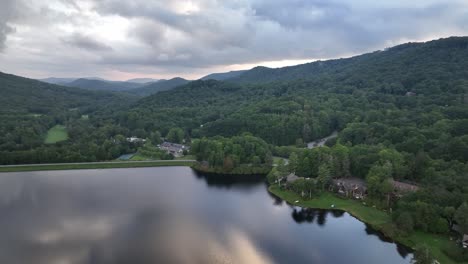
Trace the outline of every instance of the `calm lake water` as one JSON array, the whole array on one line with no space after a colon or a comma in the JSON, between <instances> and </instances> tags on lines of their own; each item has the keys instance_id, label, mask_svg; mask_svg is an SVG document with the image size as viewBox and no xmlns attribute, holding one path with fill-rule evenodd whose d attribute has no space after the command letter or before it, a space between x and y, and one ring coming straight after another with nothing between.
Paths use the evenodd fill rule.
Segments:
<instances>
[{"instance_id":1,"label":"calm lake water","mask_svg":"<svg viewBox=\"0 0 468 264\"><path fill-rule=\"evenodd\" d=\"M290 206L269 194L262 179L238 180L197 175L188 167L162 167L156 168L0 173L0 263L17 264L93 264L216 263L378 263L382 264L409 263L412 256L406 249L388 241L361 222L346 213L337 211L315 210L305 210Z\"/></svg>"}]
</instances>

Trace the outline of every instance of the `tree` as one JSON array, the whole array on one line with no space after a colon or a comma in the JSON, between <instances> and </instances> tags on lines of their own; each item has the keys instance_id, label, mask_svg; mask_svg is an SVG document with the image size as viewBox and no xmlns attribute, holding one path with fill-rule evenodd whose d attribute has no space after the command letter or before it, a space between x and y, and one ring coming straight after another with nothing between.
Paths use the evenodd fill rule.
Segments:
<instances>
[{"instance_id":1,"label":"tree","mask_svg":"<svg viewBox=\"0 0 468 264\"><path fill-rule=\"evenodd\" d=\"M395 222L399 229L403 231L408 234L412 232L413 232L414 226L414 221L412 216L410 212L405 212L399 214L396 218Z\"/></svg>"},{"instance_id":2,"label":"tree","mask_svg":"<svg viewBox=\"0 0 468 264\"><path fill-rule=\"evenodd\" d=\"M314 180L312 179L306 179L305 182L304 186L306 190L309 194L309 199L313 198L312 197L312 193L315 192L316 186L316 184Z\"/></svg>"},{"instance_id":3,"label":"tree","mask_svg":"<svg viewBox=\"0 0 468 264\"><path fill-rule=\"evenodd\" d=\"M387 207L390 207L390 196L393 190L393 185L390 183L389 179L384 179L380 184L379 189L382 194L386 196L387 202Z\"/></svg>"},{"instance_id":4,"label":"tree","mask_svg":"<svg viewBox=\"0 0 468 264\"><path fill-rule=\"evenodd\" d=\"M381 165L375 165L370 169L366 179L369 194L371 197L380 198L382 197L382 194L388 194L389 190L388 185L388 179L392 176L392 171L391 164L387 163Z\"/></svg>"},{"instance_id":5,"label":"tree","mask_svg":"<svg viewBox=\"0 0 468 264\"><path fill-rule=\"evenodd\" d=\"M287 175L288 173L288 168L285 163L284 159L280 159L278 162L277 166L277 170L281 178L282 177L283 177Z\"/></svg>"},{"instance_id":6,"label":"tree","mask_svg":"<svg viewBox=\"0 0 468 264\"><path fill-rule=\"evenodd\" d=\"M349 177L350 175L350 167L349 150L346 146L339 144L337 144L333 146L332 150L332 154L334 158L333 166L334 168L336 178L337 177Z\"/></svg>"},{"instance_id":7,"label":"tree","mask_svg":"<svg viewBox=\"0 0 468 264\"><path fill-rule=\"evenodd\" d=\"M301 197L305 197L304 196L307 190L306 187L306 180L304 179L299 179L291 183L291 189L298 194L302 195L301 196Z\"/></svg>"},{"instance_id":8,"label":"tree","mask_svg":"<svg viewBox=\"0 0 468 264\"><path fill-rule=\"evenodd\" d=\"M229 156L228 156L224 158L223 167L224 170L230 172L234 167L234 163L233 159Z\"/></svg>"},{"instance_id":9,"label":"tree","mask_svg":"<svg viewBox=\"0 0 468 264\"><path fill-rule=\"evenodd\" d=\"M455 219L460 227L463 231L464 233L468 233L468 204L465 202L459 207L455 213Z\"/></svg>"},{"instance_id":10,"label":"tree","mask_svg":"<svg viewBox=\"0 0 468 264\"><path fill-rule=\"evenodd\" d=\"M304 142L302 138L298 138L295 143L296 147L301 148L303 148L305 144L304 143Z\"/></svg>"},{"instance_id":11,"label":"tree","mask_svg":"<svg viewBox=\"0 0 468 264\"><path fill-rule=\"evenodd\" d=\"M298 164L298 155L294 152L292 152L289 157L289 164L288 162L289 171L293 172L294 173L296 172Z\"/></svg>"},{"instance_id":12,"label":"tree","mask_svg":"<svg viewBox=\"0 0 468 264\"><path fill-rule=\"evenodd\" d=\"M309 125L308 124L304 124L303 126L302 133L302 138L304 142L308 142L310 141L311 129Z\"/></svg>"},{"instance_id":13,"label":"tree","mask_svg":"<svg viewBox=\"0 0 468 264\"><path fill-rule=\"evenodd\" d=\"M166 138L169 142L176 143L182 143L182 142L184 138L184 131L180 128L171 128L173 129L169 130L168 135L167 133Z\"/></svg>"},{"instance_id":14,"label":"tree","mask_svg":"<svg viewBox=\"0 0 468 264\"><path fill-rule=\"evenodd\" d=\"M331 182L332 179L329 167L325 164L323 164L319 166L317 181L320 186L323 191L327 185Z\"/></svg>"},{"instance_id":15,"label":"tree","mask_svg":"<svg viewBox=\"0 0 468 264\"><path fill-rule=\"evenodd\" d=\"M386 164L387 163L391 164L392 170L392 177L395 178L403 178L406 174L406 167L404 163L404 159L402 155L397 151L395 149L391 149L387 148L380 151L379 154L380 163L382 164Z\"/></svg>"},{"instance_id":16,"label":"tree","mask_svg":"<svg viewBox=\"0 0 468 264\"><path fill-rule=\"evenodd\" d=\"M446 219L448 223L450 228L454 227L453 226L454 219L456 211L456 209L452 206L446 206L443 211L443 215Z\"/></svg>"},{"instance_id":17,"label":"tree","mask_svg":"<svg viewBox=\"0 0 468 264\"><path fill-rule=\"evenodd\" d=\"M156 131L151 133L149 138L153 144L157 144L156 145L161 143L162 142L161 137L161 135L159 131Z\"/></svg>"},{"instance_id":18,"label":"tree","mask_svg":"<svg viewBox=\"0 0 468 264\"><path fill-rule=\"evenodd\" d=\"M434 259L430 252L429 248L425 245L420 247L414 252L414 256L412 260L412 263L417 264L432 264L434 263Z\"/></svg>"}]
</instances>

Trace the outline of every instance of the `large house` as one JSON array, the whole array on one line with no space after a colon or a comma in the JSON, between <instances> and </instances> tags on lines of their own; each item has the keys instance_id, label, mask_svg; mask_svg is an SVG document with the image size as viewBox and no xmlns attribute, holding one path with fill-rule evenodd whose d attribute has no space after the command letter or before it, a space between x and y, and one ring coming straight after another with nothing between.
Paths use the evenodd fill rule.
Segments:
<instances>
[{"instance_id":1,"label":"large house","mask_svg":"<svg viewBox=\"0 0 468 264\"><path fill-rule=\"evenodd\" d=\"M462 241L462 244L463 248L468 248L468 234L464 234Z\"/></svg>"},{"instance_id":2,"label":"large house","mask_svg":"<svg viewBox=\"0 0 468 264\"><path fill-rule=\"evenodd\" d=\"M330 187L333 189L338 193L342 195L347 197L351 197L355 199L363 199L367 193L367 187L365 181L359 178L339 178L333 180L333 185Z\"/></svg>"},{"instance_id":3,"label":"large house","mask_svg":"<svg viewBox=\"0 0 468 264\"><path fill-rule=\"evenodd\" d=\"M189 147L181 144L179 144L168 142L164 142L158 146L160 149L164 150L168 153L173 155L175 157L179 157L183 156L183 152L186 150L187 152L189 149Z\"/></svg>"}]
</instances>

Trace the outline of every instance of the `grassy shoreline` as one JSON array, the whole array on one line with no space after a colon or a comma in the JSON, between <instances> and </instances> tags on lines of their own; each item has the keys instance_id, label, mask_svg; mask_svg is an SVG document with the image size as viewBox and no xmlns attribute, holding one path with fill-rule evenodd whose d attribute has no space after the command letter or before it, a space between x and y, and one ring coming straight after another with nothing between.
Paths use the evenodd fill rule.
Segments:
<instances>
[{"instance_id":1,"label":"grassy shoreline","mask_svg":"<svg viewBox=\"0 0 468 264\"><path fill-rule=\"evenodd\" d=\"M435 258L442 264L453 264L460 263L451 259L442 252L442 248L446 246L457 246L448 236L432 234L420 232L415 232L406 237L391 235L385 232L385 225L391 222L391 217L388 213L372 207L365 206L361 202L353 200L340 198L331 193L325 192L318 197L310 200L304 200L298 195L290 191L280 189L277 185L273 185L268 188L269 192L278 197L293 205L301 207L323 209L335 209L342 210L347 212L361 221L367 223L373 228L383 233L391 239L397 242L413 249L417 246L424 244L428 247ZM467 264L465 261L461 263Z\"/></svg>"},{"instance_id":2,"label":"grassy shoreline","mask_svg":"<svg viewBox=\"0 0 468 264\"><path fill-rule=\"evenodd\" d=\"M122 168L128 168L151 167L174 166L189 166L193 165L194 161L183 160L163 161L134 162L129 161L127 162L107 162L85 163L47 164L28 165L10 166L6 166L0 167L0 172L11 172L34 171L57 170L70 170L93 169L99 169Z\"/></svg>"}]
</instances>

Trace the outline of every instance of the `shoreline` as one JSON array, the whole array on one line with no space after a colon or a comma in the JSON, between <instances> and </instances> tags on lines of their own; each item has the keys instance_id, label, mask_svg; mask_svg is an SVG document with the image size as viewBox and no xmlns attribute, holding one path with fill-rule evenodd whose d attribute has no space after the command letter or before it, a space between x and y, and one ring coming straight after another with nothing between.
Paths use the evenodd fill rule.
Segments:
<instances>
[{"instance_id":1,"label":"shoreline","mask_svg":"<svg viewBox=\"0 0 468 264\"><path fill-rule=\"evenodd\" d=\"M217 168L205 168L201 166L200 166L198 162L194 162L191 166L192 169L197 172L205 174L214 175L240 176L259 175L266 175L271 171L271 167L257 167L241 168L241 167L236 169L236 168L230 171L224 171L223 169Z\"/></svg>"},{"instance_id":2,"label":"shoreline","mask_svg":"<svg viewBox=\"0 0 468 264\"><path fill-rule=\"evenodd\" d=\"M4 165L0 166L0 173L13 172L37 171L60 170L73 170L96 169L128 168L152 167L175 166L187 166L189 167L193 165L195 161L191 160L158 160L156 161L124 161L102 162L67 163L39 164Z\"/></svg>"},{"instance_id":3,"label":"shoreline","mask_svg":"<svg viewBox=\"0 0 468 264\"><path fill-rule=\"evenodd\" d=\"M413 250L419 245L424 244L429 248L436 260L443 264L466 264L466 262L456 262L442 252L442 247L450 244L454 244L447 235L441 235L419 232L414 232L406 237L403 237L385 232L385 225L391 223L391 218L388 213L372 207L365 206L360 202L353 200L340 198L330 192L325 192L318 197L308 200L304 200L298 195L290 191L285 191L274 185L270 185L267 190L273 195L292 205L304 208L321 209L336 210L340 210L348 213L362 222L370 226L381 233L388 238ZM332 204L336 206L331 207Z\"/></svg>"}]
</instances>

